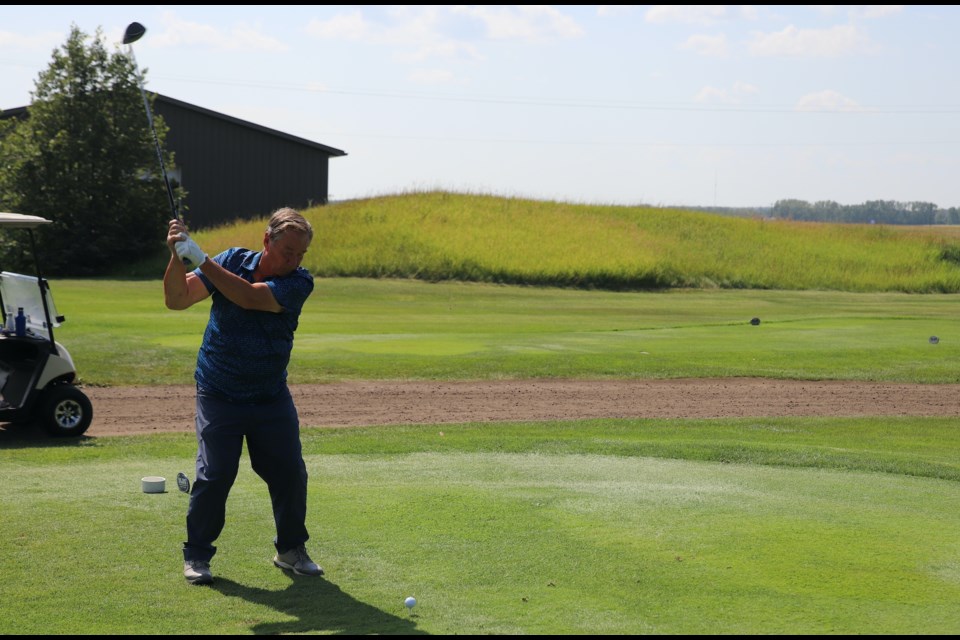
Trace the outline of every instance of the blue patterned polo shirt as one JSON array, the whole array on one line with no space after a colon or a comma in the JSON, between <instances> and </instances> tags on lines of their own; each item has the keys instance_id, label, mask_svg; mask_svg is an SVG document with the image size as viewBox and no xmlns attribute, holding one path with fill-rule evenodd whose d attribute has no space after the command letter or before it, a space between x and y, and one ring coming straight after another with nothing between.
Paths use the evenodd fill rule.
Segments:
<instances>
[{"instance_id":1,"label":"blue patterned polo shirt","mask_svg":"<svg viewBox=\"0 0 960 640\"><path fill-rule=\"evenodd\" d=\"M299 267L287 276L265 279L277 302L285 309L279 313L244 309L227 299L199 269L194 271L212 294L212 304L208 323L198 355L195 378L201 391L238 403L255 404L272 401L286 388L287 368L293 345L293 339L303 304L312 292L314 285L312 276L306 269ZM249 282L253 282L253 274L263 253L241 248L232 248L212 258L216 263Z\"/></svg>"}]
</instances>

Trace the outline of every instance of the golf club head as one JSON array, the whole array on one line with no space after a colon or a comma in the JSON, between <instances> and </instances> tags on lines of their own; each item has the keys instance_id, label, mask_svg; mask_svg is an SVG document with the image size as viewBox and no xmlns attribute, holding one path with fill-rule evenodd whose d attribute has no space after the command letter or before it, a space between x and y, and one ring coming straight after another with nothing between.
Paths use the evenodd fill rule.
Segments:
<instances>
[{"instance_id":1,"label":"golf club head","mask_svg":"<svg viewBox=\"0 0 960 640\"><path fill-rule=\"evenodd\" d=\"M190 489L190 482L186 475L181 471L177 476L177 484L180 491L185 493L189 493Z\"/></svg>"},{"instance_id":2,"label":"golf club head","mask_svg":"<svg viewBox=\"0 0 960 640\"><path fill-rule=\"evenodd\" d=\"M131 22L126 29L122 42L124 44L130 44L140 39L145 34L146 28L141 24L137 22Z\"/></svg>"}]
</instances>

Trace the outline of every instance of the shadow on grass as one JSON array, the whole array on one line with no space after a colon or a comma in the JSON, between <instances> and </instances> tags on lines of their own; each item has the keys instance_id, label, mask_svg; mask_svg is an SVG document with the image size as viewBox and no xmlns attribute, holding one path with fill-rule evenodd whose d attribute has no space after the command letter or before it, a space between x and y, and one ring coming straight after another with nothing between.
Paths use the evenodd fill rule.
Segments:
<instances>
[{"instance_id":1,"label":"shadow on grass","mask_svg":"<svg viewBox=\"0 0 960 640\"><path fill-rule=\"evenodd\" d=\"M96 439L87 435L76 437L52 437L39 425L31 423L0 423L0 447L11 449L18 448L82 447L88 447L95 444Z\"/></svg>"},{"instance_id":2,"label":"shadow on grass","mask_svg":"<svg viewBox=\"0 0 960 640\"><path fill-rule=\"evenodd\" d=\"M344 592L337 586L321 578L307 577L288 574L292 581L289 587L281 591L270 590L246 586L219 576L210 587L228 597L237 597L253 603L266 606L297 620L273 623L258 623L251 626L251 633L258 635L324 633L347 635L393 634L402 635L426 635L424 631L417 630L415 621L407 617L393 615L359 601Z\"/></svg>"}]
</instances>

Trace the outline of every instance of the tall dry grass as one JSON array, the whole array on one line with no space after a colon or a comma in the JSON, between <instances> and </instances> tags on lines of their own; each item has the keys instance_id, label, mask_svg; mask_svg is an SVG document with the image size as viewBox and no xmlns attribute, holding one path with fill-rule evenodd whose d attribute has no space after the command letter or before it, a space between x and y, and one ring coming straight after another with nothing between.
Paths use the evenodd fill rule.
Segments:
<instances>
[{"instance_id":1,"label":"tall dry grass","mask_svg":"<svg viewBox=\"0 0 960 640\"><path fill-rule=\"evenodd\" d=\"M435 191L360 199L304 210L317 234L304 265L318 276L392 277L623 289L698 287L843 290L853 291L960 292L960 241L955 234L882 226L759 220L655 207L590 205ZM260 247L266 219L230 225L194 234L211 255L230 246Z\"/></svg>"}]
</instances>

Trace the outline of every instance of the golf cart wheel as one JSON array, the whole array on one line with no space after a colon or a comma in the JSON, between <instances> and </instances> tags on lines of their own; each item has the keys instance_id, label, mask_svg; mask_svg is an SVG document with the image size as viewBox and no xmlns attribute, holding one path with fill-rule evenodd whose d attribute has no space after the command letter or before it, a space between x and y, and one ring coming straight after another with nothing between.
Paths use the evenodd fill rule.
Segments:
<instances>
[{"instance_id":1,"label":"golf cart wheel","mask_svg":"<svg viewBox=\"0 0 960 640\"><path fill-rule=\"evenodd\" d=\"M57 437L74 437L82 435L91 424L93 412L92 404L85 394L75 387L69 384L59 384L46 390L41 404L41 412L40 419L46 431L51 435Z\"/></svg>"}]
</instances>

